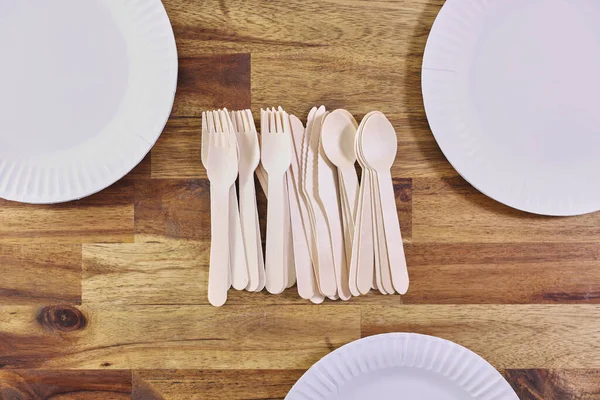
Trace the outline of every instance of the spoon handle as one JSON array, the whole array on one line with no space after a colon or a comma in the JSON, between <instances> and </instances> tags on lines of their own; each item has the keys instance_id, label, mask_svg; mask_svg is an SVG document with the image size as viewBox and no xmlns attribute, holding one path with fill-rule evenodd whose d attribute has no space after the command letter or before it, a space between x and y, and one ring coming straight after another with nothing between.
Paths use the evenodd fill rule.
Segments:
<instances>
[{"instance_id":1,"label":"spoon handle","mask_svg":"<svg viewBox=\"0 0 600 400\"><path fill-rule=\"evenodd\" d=\"M229 244L229 188L211 184L211 243L208 294L209 302L214 306L221 306L226 302L229 285L229 263L230 259Z\"/></svg>"},{"instance_id":2,"label":"spoon handle","mask_svg":"<svg viewBox=\"0 0 600 400\"><path fill-rule=\"evenodd\" d=\"M355 168L343 168L341 172L343 180L343 189L345 192L348 205L352 216L352 220L356 218L358 200L359 184L358 179Z\"/></svg>"},{"instance_id":3,"label":"spoon handle","mask_svg":"<svg viewBox=\"0 0 600 400\"><path fill-rule=\"evenodd\" d=\"M285 247L285 238L284 217L285 217L283 176L275 177L269 176L268 187L267 218L266 247L265 261L266 277L266 287L268 291L273 294L279 294L285 289L287 282L284 270L286 267L284 254L287 250Z\"/></svg>"},{"instance_id":4,"label":"spoon handle","mask_svg":"<svg viewBox=\"0 0 600 400\"><path fill-rule=\"evenodd\" d=\"M371 289L374 277L374 252L372 212L371 191L370 175L367 171L363 171L363 179L361 185L361 196L362 202L357 215L357 223L354 235L352 257L355 262L357 286L360 293L364 295L368 293Z\"/></svg>"},{"instance_id":5,"label":"spoon handle","mask_svg":"<svg viewBox=\"0 0 600 400\"><path fill-rule=\"evenodd\" d=\"M383 220L388 251L388 255L393 284L396 291L401 294L405 294L408 290L409 280L404 250L399 222L398 218L392 179L389 170L387 171L380 171L376 174L379 184L379 191L381 202L381 209L383 213Z\"/></svg>"},{"instance_id":6,"label":"spoon handle","mask_svg":"<svg viewBox=\"0 0 600 400\"><path fill-rule=\"evenodd\" d=\"M370 177L370 182L369 191L371 198L371 211L373 238L374 264L375 278L376 286L381 294L393 294L393 289L388 287L393 285L388 271L387 277L389 281L389 285L383 283L386 278L383 274L386 268L389 270L389 266L386 241L380 202L377 178L374 172L367 170L367 173Z\"/></svg>"}]
</instances>

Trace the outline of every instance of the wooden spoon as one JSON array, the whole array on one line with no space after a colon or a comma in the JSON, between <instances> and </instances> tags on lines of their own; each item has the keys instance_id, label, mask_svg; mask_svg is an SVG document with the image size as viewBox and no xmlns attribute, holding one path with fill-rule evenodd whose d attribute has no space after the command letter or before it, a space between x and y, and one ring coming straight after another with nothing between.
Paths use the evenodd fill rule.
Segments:
<instances>
[{"instance_id":1,"label":"wooden spoon","mask_svg":"<svg viewBox=\"0 0 600 400\"><path fill-rule=\"evenodd\" d=\"M359 143L361 152L367 166L376 172L375 177L377 181L386 240L388 257L394 289L402 295L408 290L409 280L401 233L396 206L392 179L390 171L397 153L397 138L395 130L387 118L382 113L376 113L368 118L363 127Z\"/></svg>"},{"instance_id":2,"label":"wooden spoon","mask_svg":"<svg viewBox=\"0 0 600 400\"><path fill-rule=\"evenodd\" d=\"M323 123L321 138L322 147L327 159L336 166L338 171L339 193L341 206L345 248L348 267L348 271L352 250L352 240L354 233L354 223L357 205L359 184L354 165L356 161L355 139L358 125L352 115L345 110L339 109L328 114ZM356 282L356 276L349 277L349 289L352 295L356 296L360 295Z\"/></svg>"},{"instance_id":3,"label":"wooden spoon","mask_svg":"<svg viewBox=\"0 0 600 400\"><path fill-rule=\"evenodd\" d=\"M344 238L344 230L341 216L340 201L340 189L337 171L335 167L326 156L323 149L321 139L323 130L312 134L319 134L318 163L317 171L318 189L318 199L321 206L323 207L327 221L332 248L338 295L341 300L348 300L352 294L349 288L348 266ZM323 120L326 120L328 114L326 113Z\"/></svg>"}]
</instances>

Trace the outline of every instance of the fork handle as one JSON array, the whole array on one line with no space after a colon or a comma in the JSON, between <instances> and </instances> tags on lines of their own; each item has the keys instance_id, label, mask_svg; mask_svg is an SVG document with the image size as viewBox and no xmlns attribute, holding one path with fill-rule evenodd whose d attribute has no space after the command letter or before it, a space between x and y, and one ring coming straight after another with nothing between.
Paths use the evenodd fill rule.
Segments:
<instances>
[{"instance_id":1,"label":"fork handle","mask_svg":"<svg viewBox=\"0 0 600 400\"><path fill-rule=\"evenodd\" d=\"M242 227L240 217L240 213L238 205L237 193L235 183L230 188L229 193L230 203L229 201L230 245L230 268L231 286L237 290L244 290L248 284L248 265L246 255L246 250L244 245Z\"/></svg>"},{"instance_id":2,"label":"fork handle","mask_svg":"<svg viewBox=\"0 0 600 400\"><path fill-rule=\"evenodd\" d=\"M229 187L211 184L211 239L210 262L208 292L208 298L210 303L214 306L221 306L227 301L227 292L229 288L228 275L230 258L229 245Z\"/></svg>"},{"instance_id":3,"label":"fork handle","mask_svg":"<svg viewBox=\"0 0 600 400\"><path fill-rule=\"evenodd\" d=\"M287 282L284 270L286 268L285 259L285 253L287 250L285 246L285 237L284 220L285 214L283 186L283 175L276 177L269 175L268 188L267 219L266 244L265 264L266 274L266 285L267 291L273 294L280 294L286 287Z\"/></svg>"},{"instance_id":4,"label":"fork handle","mask_svg":"<svg viewBox=\"0 0 600 400\"><path fill-rule=\"evenodd\" d=\"M248 272L249 282L246 290L253 291L258 289L260 285L260 268L264 269L264 265L261 265L258 252L261 247L260 231L257 227L257 209L255 185L253 175L240 174L239 180L240 200L240 214L245 251L248 265Z\"/></svg>"}]
</instances>

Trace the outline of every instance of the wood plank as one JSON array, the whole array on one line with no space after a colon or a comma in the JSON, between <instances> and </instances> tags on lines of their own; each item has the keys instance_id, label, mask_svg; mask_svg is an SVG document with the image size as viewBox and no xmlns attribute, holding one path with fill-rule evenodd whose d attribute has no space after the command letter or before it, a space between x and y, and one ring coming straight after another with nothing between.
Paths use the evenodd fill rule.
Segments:
<instances>
[{"instance_id":1,"label":"wood plank","mask_svg":"<svg viewBox=\"0 0 600 400\"><path fill-rule=\"evenodd\" d=\"M241 54L234 54L196 55L192 58L179 58L179 75L176 100L172 112L172 116L182 117L200 117L203 110L227 107L232 110L250 108L251 96L250 65L250 54L245 53Z\"/></svg>"},{"instance_id":2,"label":"wood plank","mask_svg":"<svg viewBox=\"0 0 600 400\"><path fill-rule=\"evenodd\" d=\"M192 57L209 52L216 53L255 53L312 48L336 48L368 50L385 54L395 54L407 48L415 36L424 47L427 32L445 0L425 1L356 1L334 0L319 1L315 0L290 0L283 7L277 3L236 0L215 0L201 1L165 0L164 4L173 25L180 57Z\"/></svg>"},{"instance_id":3,"label":"wood plank","mask_svg":"<svg viewBox=\"0 0 600 400\"><path fill-rule=\"evenodd\" d=\"M344 108L351 112L359 123L367 112L379 110L385 113L396 129L398 140L398 155L392 171L394 177L439 177L454 176L458 174L447 161L435 141L423 112L422 96L419 80L406 79L405 73L418 76L420 72L420 60L415 60L404 66L408 61L403 57L390 60L386 58L364 59L359 56L341 55L330 49L296 51L292 54L273 53L253 55L252 62L253 98L253 111L257 116L261 107L280 103L287 110L304 121L311 107L323 104L329 109ZM293 59L294 69L286 73L284 77L276 80L272 78L285 69L289 59ZM289 98L281 93L281 85L285 85ZM316 75L317 69L326 71ZM344 84L338 84L343 79Z\"/></svg>"},{"instance_id":4,"label":"wood plank","mask_svg":"<svg viewBox=\"0 0 600 400\"><path fill-rule=\"evenodd\" d=\"M220 308L209 306L152 306L106 305L108 306L56 307L40 310L34 307L20 306L5 306L0 309L0 322L4 328L0 335L0 364L7 368L85 369L306 369L323 356L344 344L360 337L360 311L357 307L303 306L269 307L227 306Z\"/></svg>"},{"instance_id":5,"label":"wood plank","mask_svg":"<svg viewBox=\"0 0 600 400\"><path fill-rule=\"evenodd\" d=\"M208 304L207 296L209 244L189 242L185 243L173 242L171 243L141 243L122 245L85 245L83 249L83 267L82 290L84 304L127 304L131 305L156 304Z\"/></svg>"},{"instance_id":6,"label":"wood plank","mask_svg":"<svg viewBox=\"0 0 600 400\"><path fill-rule=\"evenodd\" d=\"M134 373L134 381L140 382L141 390L147 392L147 387L151 388L157 398L168 400L189 400L201 398L216 400L234 400L238 399L251 400L260 400L264 399L275 400L283 400L293 385L305 371L301 370L145 370ZM136 396L136 386L134 386L134 397Z\"/></svg>"},{"instance_id":7,"label":"wood plank","mask_svg":"<svg viewBox=\"0 0 600 400\"><path fill-rule=\"evenodd\" d=\"M209 182L205 180L192 179L184 180L170 180L154 179L135 181L135 241L140 242L172 240L176 239L210 241L210 203Z\"/></svg>"},{"instance_id":8,"label":"wood plank","mask_svg":"<svg viewBox=\"0 0 600 400\"><path fill-rule=\"evenodd\" d=\"M600 265L600 247L593 243L522 243L484 244L470 243L448 244L429 243L405 245L411 281L409 292L402 299L405 304L465 304L596 303L600 302L600 285L596 282Z\"/></svg>"},{"instance_id":9,"label":"wood plank","mask_svg":"<svg viewBox=\"0 0 600 400\"><path fill-rule=\"evenodd\" d=\"M0 246L0 275L2 279L0 286L0 303L5 304L29 304L62 303L81 304L81 245L52 245L26 244L20 245L6 244Z\"/></svg>"},{"instance_id":10,"label":"wood plank","mask_svg":"<svg viewBox=\"0 0 600 400\"><path fill-rule=\"evenodd\" d=\"M123 179L147 179L151 178L151 155L149 152L144 158L138 165L133 168L133 170L128 173Z\"/></svg>"},{"instance_id":11,"label":"wood plank","mask_svg":"<svg viewBox=\"0 0 600 400\"><path fill-rule=\"evenodd\" d=\"M543 369L533 370L509 370L504 371L504 377L509 381L521 400L541 400L586 399L588 400L600 399L600 370L547 370Z\"/></svg>"},{"instance_id":12,"label":"wood plank","mask_svg":"<svg viewBox=\"0 0 600 400\"><path fill-rule=\"evenodd\" d=\"M201 165L201 113L206 110L226 107L233 110L251 108L250 54L228 54L226 55L203 55L192 58L180 59L178 89L171 118L152 151L152 178L188 178L207 177ZM175 117L198 117L183 120Z\"/></svg>"},{"instance_id":13,"label":"wood plank","mask_svg":"<svg viewBox=\"0 0 600 400\"><path fill-rule=\"evenodd\" d=\"M595 369L600 368L600 332L597 327L597 321L600 316L600 308L594 305L402 305L398 306L361 306L362 336L388 332L414 332L436 336L456 342L478 353L498 369L510 368L521 369L547 368L552 369L572 368Z\"/></svg>"},{"instance_id":14,"label":"wood plank","mask_svg":"<svg viewBox=\"0 0 600 400\"><path fill-rule=\"evenodd\" d=\"M393 184L395 195L397 213L401 228L403 242L410 242L412 238L412 179L402 179L393 177Z\"/></svg>"},{"instance_id":15,"label":"wood plank","mask_svg":"<svg viewBox=\"0 0 600 400\"><path fill-rule=\"evenodd\" d=\"M170 241L163 243L152 243L84 245L83 252L83 272L82 293L84 305L109 305L113 304L134 305L208 305L207 293L209 262L209 243L189 241L185 242ZM295 286L276 296L266 292L254 293L233 290L229 290L227 305L244 305L261 306L310 305L309 300L300 299ZM333 306L351 306L363 304L400 304L403 299L399 296L384 296L377 293L372 293L367 296L362 296L347 302L326 300L326 304Z\"/></svg>"},{"instance_id":16,"label":"wood plank","mask_svg":"<svg viewBox=\"0 0 600 400\"><path fill-rule=\"evenodd\" d=\"M439 179L429 178L413 178L413 243L494 243L539 242L561 243L568 242L598 242L600 238L600 213L595 213L566 218L549 217L530 214L510 208L483 195L460 177Z\"/></svg>"},{"instance_id":17,"label":"wood plank","mask_svg":"<svg viewBox=\"0 0 600 400\"><path fill-rule=\"evenodd\" d=\"M131 372L120 370L105 371L47 370L4 370L0 371L0 398L23 399L100 400L122 400L129 399L131 394Z\"/></svg>"},{"instance_id":18,"label":"wood plank","mask_svg":"<svg viewBox=\"0 0 600 400\"><path fill-rule=\"evenodd\" d=\"M133 181L123 180L102 191L84 199L67 203L48 205L34 205L12 202L0 199L0 243L47 243L132 242L134 233L133 216Z\"/></svg>"},{"instance_id":19,"label":"wood plank","mask_svg":"<svg viewBox=\"0 0 600 400\"><path fill-rule=\"evenodd\" d=\"M202 165L201 160L201 118L171 118L161 136L152 151L152 178L207 178L206 171ZM214 107L208 107L205 109L211 109Z\"/></svg>"}]
</instances>

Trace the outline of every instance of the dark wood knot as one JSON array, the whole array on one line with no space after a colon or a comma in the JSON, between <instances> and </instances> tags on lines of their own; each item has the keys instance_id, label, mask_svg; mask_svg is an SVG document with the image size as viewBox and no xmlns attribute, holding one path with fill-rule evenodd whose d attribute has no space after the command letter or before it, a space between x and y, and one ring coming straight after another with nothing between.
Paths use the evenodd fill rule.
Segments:
<instances>
[{"instance_id":1,"label":"dark wood knot","mask_svg":"<svg viewBox=\"0 0 600 400\"><path fill-rule=\"evenodd\" d=\"M72 306L47 306L42 308L38 316L38 322L42 325L50 329L65 332L71 332L85 328L87 322L83 313L78 309Z\"/></svg>"}]
</instances>

